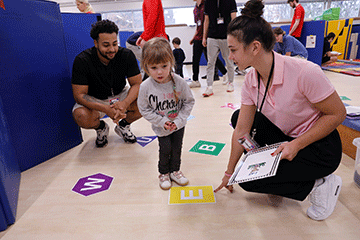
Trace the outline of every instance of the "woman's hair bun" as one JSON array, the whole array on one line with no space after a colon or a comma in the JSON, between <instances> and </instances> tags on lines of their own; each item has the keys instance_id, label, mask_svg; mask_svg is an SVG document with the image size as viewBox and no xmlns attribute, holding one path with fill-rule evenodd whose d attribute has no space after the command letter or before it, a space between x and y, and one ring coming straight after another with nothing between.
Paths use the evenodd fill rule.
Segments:
<instances>
[{"instance_id":1,"label":"woman's hair bun","mask_svg":"<svg viewBox=\"0 0 360 240\"><path fill-rule=\"evenodd\" d=\"M245 3L245 7L242 9L241 14L248 17L253 18L258 18L262 16L263 14L264 5L262 1L263 0L249 0L249 1Z\"/></svg>"}]
</instances>

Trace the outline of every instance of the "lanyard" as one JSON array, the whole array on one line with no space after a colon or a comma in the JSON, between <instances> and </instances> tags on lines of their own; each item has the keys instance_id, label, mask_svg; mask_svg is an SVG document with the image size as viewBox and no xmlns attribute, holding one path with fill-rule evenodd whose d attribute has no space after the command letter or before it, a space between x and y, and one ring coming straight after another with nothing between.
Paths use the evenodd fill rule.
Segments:
<instances>
[{"instance_id":1,"label":"lanyard","mask_svg":"<svg viewBox=\"0 0 360 240\"><path fill-rule=\"evenodd\" d=\"M217 0L217 7L219 14L219 19L221 17L220 8L220 0Z\"/></svg>"},{"instance_id":2,"label":"lanyard","mask_svg":"<svg viewBox=\"0 0 360 240\"><path fill-rule=\"evenodd\" d=\"M257 116L259 112L260 114L266 97L266 95L270 85L270 81L273 74L274 68L274 64L275 60L274 55L273 53L273 60L269 76L264 95L262 102L259 109L259 101L260 83L260 76L259 72L257 72L258 78L258 87L257 104L257 112L254 117L254 124L256 124L256 115ZM251 136L253 140L256 134L256 125L255 126L252 131L252 132Z\"/></svg>"},{"instance_id":3,"label":"lanyard","mask_svg":"<svg viewBox=\"0 0 360 240\"><path fill-rule=\"evenodd\" d=\"M260 83L260 76L259 72L257 72L258 78L258 87L257 104L257 111L261 112L266 96L270 83L271 78L273 74L274 66L274 53L273 55L273 60L269 76L264 95L262 102L259 109L259 99Z\"/></svg>"}]
</instances>

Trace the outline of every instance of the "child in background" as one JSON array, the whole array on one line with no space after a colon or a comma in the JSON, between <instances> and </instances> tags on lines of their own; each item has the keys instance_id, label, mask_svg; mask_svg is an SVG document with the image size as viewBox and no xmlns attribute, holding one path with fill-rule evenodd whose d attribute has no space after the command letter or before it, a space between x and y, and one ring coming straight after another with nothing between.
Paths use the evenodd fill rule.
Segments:
<instances>
[{"instance_id":1,"label":"child in background","mask_svg":"<svg viewBox=\"0 0 360 240\"><path fill-rule=\"evenodd\" d=\"M175 49L174 48L173 52L175 59L175 73L179 75L183 78L183 63L185 59L185 55L184 51L180 48L181 40L177 37L175 37L172 41L172 43Z\"/></svg>"},{"instance_id":2,"label":"child in background","mask_svg":"<svg viewBox=\"0 0 360 240\"><path fill-rule=\"evenodd\" d=\"M163 190L167 190L171 188L171 180L182 186L187 185L189 181L180 170L182 145L185 125L195 102L194 98L190 89L185 80L172 72L175 62L171 47L168 41L163 38L153 38L145 43L142 54L142 68L150 77L141 84L137 101L139 110L143 117L152 124L152 128L158 137L159 147L159 160L158 164L159 176L159 185Z\"/></svg>"}]
</instances>

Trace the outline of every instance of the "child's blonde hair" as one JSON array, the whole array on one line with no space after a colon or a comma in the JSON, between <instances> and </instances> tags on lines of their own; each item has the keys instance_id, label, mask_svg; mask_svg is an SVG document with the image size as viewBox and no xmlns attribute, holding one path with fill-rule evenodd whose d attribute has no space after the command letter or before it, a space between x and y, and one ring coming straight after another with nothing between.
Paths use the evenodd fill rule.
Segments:
<instances>
[{"instance_id":1,"label":"child's blonde hair","mask_svg":"<svg viewBox=\"0 0 360 240\"><path fill-rule=\"evenodd\" d=\"M146 42L142 50L142 55L141 68L150 76L148 68L149 65L165 63L169 62L171 66L170 74L170 78L174 85L174 93L176 101L177 103L178 101L178 95L177 95L175 82L172 73L173 73L173 69L175 65L175 59L169 41L164 38L156 37L155 37Z\"/></svg>"}]
</instances>

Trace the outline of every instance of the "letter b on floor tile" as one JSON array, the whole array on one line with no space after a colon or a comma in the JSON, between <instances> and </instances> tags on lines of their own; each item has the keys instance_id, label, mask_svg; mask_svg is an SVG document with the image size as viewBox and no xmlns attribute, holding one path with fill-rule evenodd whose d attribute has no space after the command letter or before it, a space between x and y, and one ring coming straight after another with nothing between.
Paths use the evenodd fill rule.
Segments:
<instances>
[{"instance_id":1,"label":"letter b on floor tile","mask_svg":"<svg viewBox=\"0 0 360 240\"><path fill-rule=\"evenodd\" d=\"M211 155L216 156L220 153L223 148L224 148L225 144L221 143L211 142L200 140L190 149L190 152L194 152Z\"/></svg>"}]
</instances>

